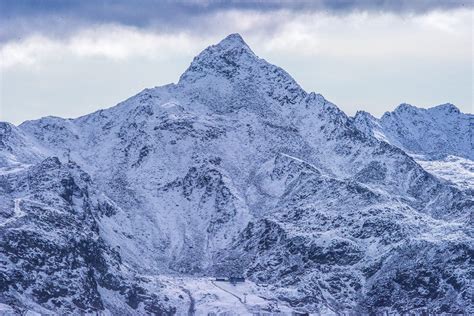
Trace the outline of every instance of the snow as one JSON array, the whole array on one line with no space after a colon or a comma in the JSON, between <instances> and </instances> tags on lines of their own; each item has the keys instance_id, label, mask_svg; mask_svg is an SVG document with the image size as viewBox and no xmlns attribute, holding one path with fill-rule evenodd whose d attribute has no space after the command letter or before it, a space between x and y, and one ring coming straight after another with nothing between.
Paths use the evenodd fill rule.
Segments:
<instances>
[{"instance_id":1,"label":"snow","mask_svg":"<svg viewBox=\"0 0 474 316\"><path fill-rule=\"evenodd\" d=\"M368 113L362 111L357 113L354 120L359 129L378 138L401 148L409 153L421 155L437 159L445 155L452 155L462 157L468 159L474 159L474 149L472 141L474 132L472 128L474 118L473 114L463 113L452 104L446 104L426 109L420 108L406 104L401 104L392 112L386 112L379 120Z\"/></svg>"},{"instance_id":2,"label":"snow","mask_svg":"<svg viewBox=\"0 0 474 316\"><path fill-rule=\"evenodd\" d=\"M414 155L415 160L427 171L441 178L449 181L461 188L469 188L474 189L474 161L466 158L458 157L453 155L449 155L443 158L436 160L426 160L425 156Z\"/></svg>"},{"instance_id":3,"label":"snow","mask_svg":"<svg viewBox=\"0 0 474 316\"><path fill-rule=\"evenodd\" d=\"M0 227L8 225L8 224L17 220L25 216L26 214L25 212L21 210L20 205L20 204L22 200L21 198L16 198L18 199L14 199L14 211L12 215L4 221L2 222L0 222Z\"/></svg>"},{"instance_id":4,"label":"snow","mask_svg":"<svg viewBox=\"0 0 474 316\"><path fill-rule=\"evenodd\" d=\"M234 34L205 50L195 58L178 83L145 90L113 107L72 120L50 117L24 123L17 127L7 123L0 125L5 146L0 148L0 208L2 219L0 233L35 232L51 240L53 246L61 242L58 230L73 217L92 215L75 234L88 234L105 246L99 250L115 274L129 281L132 274L145 292L142 296L152 301L166 294L168 304L177 308L179 313L188 313L193 301L196 313L245 314L269 310L291 313L290 302L300 310L323 314L352 312L358 308L367 308L374 313L378 311L377 300L391 302L399 294L404 300L384 307L383 311L410 307L416 299L436 308L448 302L460 310L467 309L463 296L465 264L460 264L454 269L450 262L438 262L440 252L445 252L460 262L465 262L464 251L473 242L467 223L472 210L473 161L468 139L473 130L465 123L473 118L450 105L423 110L405 104L378 119L363 111L350 118L320 94L306 92L282 69L256 56L238 34ZM396 273L419 273L410 266L416 260L436 272L453 278L462 285L459 291L447 285L453 296L429 300L403 289L400 293L378 285L399 282ZM124 303L124 294L99 284L98 292L104 303L105 313L117 312L118 305L123 314L145 313L147 301L140 301L136 309ZM238 271L249 279L244 283L234 285L212 281L212 276ZM13 291L23 306L33 296ZM19 265L7 258L5 271L13 271ZM58 219L58 225L47 224L50 219ZM268 287L251 281L263 280ZM16 228L17 219L26 225ZM38 265L40 277L47 277ZM421 293L432 293L425 286ZM63 299L71 305L71 296ZM56 249L48 244L42 249Z\"/></svg>"},{"instance_id":5,"label":"snow","mask_svg":"<svg viewBox=\"0 0 474 316\"><path fill-rule=\"evenodd\" d=\"M284 314L289 315L297 310L289 307L284 303L272 297L271 288L258 285L248 280L242 283L231 284L230 282L220 281L216 281L215 278L182 277L159 276L158 280L170 289L181 289L182 295L191 297L194 303L194 313L197 315L208 315L213 313L216 315L243 315L270 312L274 315ZM185 313L190 311L188 306L179 311Z\"/></svg>"},{"instance_id":6,"label":"snow","mask_svg":"<svg viewBox=\"0 0 474 316\"><path fill-rule=\"evenodd\" d=\"M367 135L372 135L378 139L389 143L402 149L416 160L424 169L438 177L454 183L461 188L471 188L474 181L473 167L474 163L474 131L473 127L474 115L462 113L453 104L445 104L427 109L418 108L407 104L401 104L392 112L387 112L379 119L363 111L357 112L354 121L357 127Z\"/></svg>"},{"instance_id":7,"label":"snow","mask_svg":"<svg viewBox=\"0 0 474 316\"><path fill-rule=\"evenodd\" d=\"M0 303L0 314L3 315L8 316L12 316L16 315L16 314L13 308L8 305Z\"/></svg>"},{"instance_id":8,"label":"snow","mask_svg":"<svg viewBox=\"0 0 474 316\"><path fill-rule=\"evenodd\" d=\"M8 166L0 168L0 175L6 175L23 171L31 166L31 164L24 164L13 161L9 161L9 162Z\"/></svg>"},{"instance_id":9,"label":"snow","mask_svg":"<svg viewBox=\"0 0 474 316\"><path fill-rule=\"evenodd\" d=\"M170 101L169 101L161 105L162 108L166 108L166 109L178 106L180 105L178 101L174 100Z\"/></svg>"}]
</instances>

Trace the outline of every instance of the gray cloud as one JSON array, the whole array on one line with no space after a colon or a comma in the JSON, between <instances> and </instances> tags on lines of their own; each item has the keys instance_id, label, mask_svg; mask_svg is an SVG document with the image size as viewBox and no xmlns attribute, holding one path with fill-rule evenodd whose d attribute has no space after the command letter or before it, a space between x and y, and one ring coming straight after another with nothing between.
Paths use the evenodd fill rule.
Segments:
<instances>
[{"instance_id":1,"label":"gray cloud","mask_svg":"<svg viewBox=\"0 0 474 316\"><path fill-rule=\"evenodd\" d=\"M296 12L323 12L331 14L344 14L361 11L366 12L386 12L398 14L420 14L435 10L447 10L473 7L473 2L468 0L332 0L296 1L172 1L142 0L129 1L123 0L104 0L90 1L68 0L25 0L21 1L7 0L0 0L0 42L23 38L33 33L39 33L54 37L63 37L75 32L80 28L109 23L152 29L168 33L184 31L202 32L211 30L217 26L206 23L207 17L231 10L262 12L284 10Z\"/></svg>"}]
</instances>

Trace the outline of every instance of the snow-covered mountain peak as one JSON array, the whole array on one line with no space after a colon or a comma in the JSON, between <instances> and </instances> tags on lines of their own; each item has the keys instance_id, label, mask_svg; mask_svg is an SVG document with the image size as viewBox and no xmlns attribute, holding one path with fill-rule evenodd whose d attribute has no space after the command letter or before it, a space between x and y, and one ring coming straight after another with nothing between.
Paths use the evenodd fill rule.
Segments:
<instances>
[{"instance_id":1,"label":"snow-covered mountain peak","mask_svg":"<svg viewBox=\"0 0 474 316\"><path fill-rule=\"evenodd\" d=\"M393 111L396 112L403 112L412 110L417 109L416 107L410 104L406 103L401 103L401 104L397 106L397 108Z\"/></svg>"},{"instance_id":2,"label":"snow-covered mountain peak","mask_svg":"<svg viewBox=\"0 0 474 316\"><path fill-rule=\"evenodd\" d=\"M383 114L381 119L390 117L395 116L395 117L402 116L406 116L406 115L410 116L418 113L420 109L414 106L407 103L401 103L392 111L388 111Z\"/></svg>"},{"instance_id":3,"label":"snow-covered mountain peak","mask_svg":"<svg viewBox=\"0 0 474 316\"><path fill-rule=\"evenodd\" d=\"M200 108L216 113L225 113L234 112L239 109L245 108L261 114L265 112L272 113L280 112L284 108L288 108L288 104L298 104L308 95L286 71L256 56L248 46L238 34L231 34L219 43L209 47L196 56L189 67L180 78L177 88L191 100L193 110Z\"/></svg>"},{"instance_id":4,"label":"snow-covered mountain peak","mask_svg":"<svg viewBox=\"0 0 474 316\"><path fill-rule=\"evenodd\" d=\"M240 34L236 33L234 33L229 35L218 43L218 44L214 45L214 47L224 50L228 50L239 49L243 48L251 52L251 50L244 40L243 39Z\"/></svg>"},{"instance_id":5,"label":"snow-covered mountain peak","mask_svg":"<svg viewBox=\"0 0 474 316\"><path fill-rule=\"evenodd\" d=\"M189 82L193 82L207 75L215 75L226 78L231 78L240 73L243 69L247 69L259 62L259 58L255 55L239 34L231 34L215 45L211 45L194 58L194 59L190 66L181 77L179 81L180 83Z\"/></svg>"},{"instance_id":6,"label":"snow-covered mountain peak","mask_svg":"<svg viewBox=\"0 0 474 316\"><path fill-rule=\"evenodd\" d=\"M386 112L382 117L389 117L393 115L400 116L422 115L426 114L431 115L457 115L462 112L454 105L450 103L446 103L429 108L421 108L405 103L398 105L393 112Z\"/></svg>"},{"instance_id":7,"label":"snow-covered mountain peak","mask_svg":"<svg viewBox=\"0 0 474 316\"><path fill-rule=\"evenodd\" d=\"M457 107L453 104L449 103L445 103L428 109L428 111L437 112L449 113L453 114L457 114L461 113L461 112L458 107Z\"/></svg>"},{"instance_id":8,"label":"snow-covered mountain peak","mask_svg":"<svg viewBox=\"0 0 474 316\"><path fill-rule=\"evenodd\" d=\"M358 110L355 115L354 118L357 119L369 119L376 118L370 113L362 110Z\"/></svg>"}]
</instances>

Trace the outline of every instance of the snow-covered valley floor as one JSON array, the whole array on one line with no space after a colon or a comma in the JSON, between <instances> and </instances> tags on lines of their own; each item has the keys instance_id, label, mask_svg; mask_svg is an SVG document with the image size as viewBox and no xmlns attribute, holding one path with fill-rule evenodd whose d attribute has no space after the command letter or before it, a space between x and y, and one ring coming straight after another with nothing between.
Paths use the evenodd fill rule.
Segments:
<instances>
[{"instance_id":1,"label":"snow-covered valley floor","mask_svg":"<svg viewBox=\"0 0 474 316\"><path fill-rule=\"evenodd\" d=\"M216 281L215 278L203 277L186 277L158 276L155 280L164 285L170 297L184 298L181 305L177 304L179 308L176 314L181 315L191 314L198 315L290 315L297 311L283 302L273 297L274 295L270 286L264 285L259 285L247 280L241 283L232 284L226 281Z\"/></svg>"},{"instance_id":2,"label":"snow-covered valley floor","mask_svg":"<svg viewBox=\"0 0 474 316\"><path fill-rule=\"evenodd\" d=\"M214 278L208 277L190 277L161 275L159 276L141 276L151 288L160 289L166 295L167 299L172 300L177 309L175 315L206 315L219 316L252 315L280 316L287 315L312 315L290 307L287 303L277 299L275 289L268 285L264 284L257 284L248 280L233 284L227 281L218 281ZM10 305L0 304L0 315L17 315L17 312ZM104 289L100 289L102 295L111 298L113 293ZM24 315L42 315L31 310L26 310ZM114 315L111 311L106 308L104 312L100 314L105 316ZM56 315L55 312L44 310L47 314ZM335 315L333 312L327 311L323 315Z\"/></svg>"}]
</instances>

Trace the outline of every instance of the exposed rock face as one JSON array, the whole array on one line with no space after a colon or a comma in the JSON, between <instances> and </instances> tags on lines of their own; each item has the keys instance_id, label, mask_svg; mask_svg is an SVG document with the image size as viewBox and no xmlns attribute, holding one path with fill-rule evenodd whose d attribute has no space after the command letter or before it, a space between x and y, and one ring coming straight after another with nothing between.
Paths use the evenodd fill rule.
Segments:
<instances>
[{"instance_id":1,"label":"exposed rock face","mask_svg":"<svg viewBox=\"0 0 474 316\"><path fill-rule=\"evenodd\" d=\"M233 252L224 251L216 272L223 273L234 267L237 273L245 272L260 282L280 285L280 300L291 297L291 303L295 306L313 306L316 311L320 305L328 304L335 310L350 310L366 313L380 312L385 309L392 309L401 313L421 307L438 312L461 312L471 304L467 295L472 289L465 276L473 274L469 265L472 260L473 250L471 241L472 227L456 221L440 221L384 194L373 191L355 182L340 181L325 177L309 168L292 174L292 182L275 209L270 215L249 224L233 245ZM287 292L288 287L297 289L297 295ZM242 262L243 253L247 261ZM448 256L441 256L443 252Z\"/></svg>"},{"instance_id":2,"label":"exposed rock face","mask_svg":"<svg viewBox=\"0 0 474 316\"><path fill-rule=\"evenodd\" d=\"M51 117L26 122L17 127L3 122L0 138L0 227L1 241L0 300L21 309L48 310L60 313L107 310L118 313L172 313L179 299L164 296L161 285L152 283L145 275L213 275L244 274L253 281L271 284L280 300L301 311L316 312L326 311L366 313L388 311L474 312L470 299L473 250L472 212L474 208L473 192L460 185L455 186L430 174L405 152L406 147L374 134L382 123L374 119L350 118L320 95L306 92L283 70L257 57L239 36L235 34L201 52L181 77L179 83L146 90L112 108L71 120Z\"/></svg>"},{"instance_id":3,"label":"exposed rock face","mask_svg":"<svg viewBox=\"0 0 474 316\"><path fill-rule=\"evenodd\" d=\"M0 255L2 267L0 274L0 300L16 309L19 313L23 310L30 309L46 313L52 310L62 313L76 313L80 311L90 313L102 311L106 308L115 313L131 313L137 309L139 303L143 303L143 308L157 313L172 312L174 307L165 305L163 300L154 293L148 293L128 269L123 265L119 252L108 245L100 235L99 221L102 216L111 216L117 213L116 206L104 196L97 196L95 187L89 175L73 162L62 164L57 157L51 157L24 170L0 175L0 197L11 206L1 210L3 219L0 231ZM114 291L120 304L104 298L102 291Z\"/></svg>"}]
</instances>

